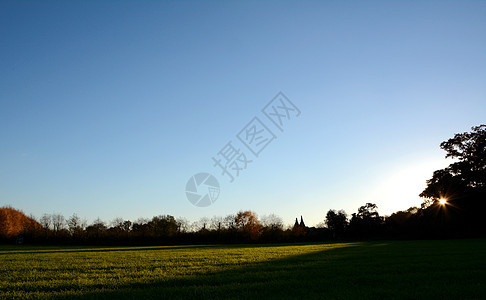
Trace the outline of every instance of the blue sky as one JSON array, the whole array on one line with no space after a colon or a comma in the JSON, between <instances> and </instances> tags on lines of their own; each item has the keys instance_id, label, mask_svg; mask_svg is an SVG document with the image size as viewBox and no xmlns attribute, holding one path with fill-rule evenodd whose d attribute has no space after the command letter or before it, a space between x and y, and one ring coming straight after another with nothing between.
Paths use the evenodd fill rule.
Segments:
<instances>
[{"instance_id":1,"label":"blue sky","mask_svg":"<svg viewBox=\"0 0 486 300\"><path fill-rule=\"evenodd\" d=\"M350 214L367 202L377 203L382 215L420 203L418 196L431 172L448 164L439 142L486 121L486 2L482 1L302 1L180 2L50 1L38 2L1 1L0 9L0 205L11 205L37 217L45 213L77 214L91 221L98 217L108 221L118 216L132 220L167 214L194 220L203 217L222 216L250 208L260 215L275 213L289 224L301 214L310 226L322 222L328 209L344 209ZM289 121L283 133L275 130L277 137L232 183L214 167L211 159L230 141L237 141L236 134L255 116L262 117L261 110L281 90L301 111L301 115ZM188 178L199 172L211 172L220 182L221 194L214 204L205 208L194 207L186 198L184 190Z\"/></svg>"}]
</instances>

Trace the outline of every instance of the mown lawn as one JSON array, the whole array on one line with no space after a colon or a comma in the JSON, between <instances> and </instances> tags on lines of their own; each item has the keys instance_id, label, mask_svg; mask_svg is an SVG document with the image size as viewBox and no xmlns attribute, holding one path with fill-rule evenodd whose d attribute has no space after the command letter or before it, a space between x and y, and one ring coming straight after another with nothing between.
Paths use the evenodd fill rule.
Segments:
<instances>
[{"instance_id":1,"label":"mown lawn","mask_svg":"<svg viewBox=\"0 0 486 300\"><path fill-rule=\"evenodd\" d=\"M202 246L136 247L99 248L87 247L74 247L60 248L52 247L0 246L0 298L131 298L135 299L158 298L241 298L290 298L308 299L319 298L370 299L383 298L432 299L443 298L478 299L486 297L486 239L471 240L401 241L323 244Z\"/></svg>"}]
</instances>

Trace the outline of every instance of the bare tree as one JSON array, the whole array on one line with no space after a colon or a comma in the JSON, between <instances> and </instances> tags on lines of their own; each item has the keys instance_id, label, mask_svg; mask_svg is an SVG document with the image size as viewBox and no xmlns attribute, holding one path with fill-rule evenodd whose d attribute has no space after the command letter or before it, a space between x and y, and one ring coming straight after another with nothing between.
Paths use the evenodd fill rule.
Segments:
<instances>
[{"instance_id":1,"label":"bare tree","mask_svg":"<svg viewBox=\"0 0 486 300\"><path fill-rule=\"evenodd\" d=\"M68 218L66 222L68 227L68 230L72 236L78 233L84 229L83 224L83 222L77 214L73 214L72 216Z\"/></svg>"},{"instance_id":2,"label":"bare tree","mask_svg":"<svg viewBox=\"0 0 486 300\"><path fill-rule=\"evenodd\" d=\"M45 214L43 214L39 221L41 225L44 229L51 229L52 221L51 215Z\"/></svg>"},{"instance_id":3,"label":"bare tree","mask_svg":"<svg viewBox=\"0 0 486 300\"><path fill-rule=\"evenodd\" d=\"M223 222L224 224L224 220L222 217L218 216L213 216L210 221L210 229L212 230L216 230L218 231L224 228Z\"/></svg>"},{"instance_id":4,"label":"bare tree","mask_svg":"<svg viewBox=\"0 0 486 300\"><path fill-rule=\"evenodd\" d=\"M123 218L119 217L117 217L111 221L111 227L116 228L120 228L120 230L123 226L124 222Z\"/></svg>"},{"instance_id":5,"label":"bare tree","mask_svg":"<svg viewBox=\"0 0 486 300\"><path fill-rule=\"evenodd\" d=\"M176 221L178 225L178 232L180 233L184 233L190 231L190 224L188 220L186 218L182 217L178 217L176 220Z\"/></svg>"},{"instance_id":6,"label":"bare tree","mask_svg":"<svg viewBox=\"0 0 486 300\"><path fill-rule=\"evenodd\" d=\"M278 216L274 214L269 214L271 215L265 215L261 217L261 225L265 227L272 230L283 230L284 225L283 224L283 220Z\"/></svg>"},{"instance_id":7,"label":"bare tree","mask_svg":"<svg viewBox=\"0 0 486 300\"><path fill-rule=\"evenodd\" d=\"M192 231L197 232L203 230L208 230L209 228L209 224L210 220L208 218L204 217L200 219L199 220L192 223Z\"/></svg>"},{"instance_id":8,"label":"bare tree","mask_svg":"<svg viewBox=\"0 0 486 300\"><path fill-rule=\"evenodd\" d=\"M224 216L223 222L223 226L227 229L232 230L236 229L236 215L230 214L225 217Z\"/></svg>"},{"instance_id":9,"label":"bare tree","mask_svg":"<svg viewBox=\"0 0 486 300\"><path fill-rule=\"evenodd\" d=\"M58 232L64 228L65 220L64 216L60 214L53 214L51 215L53 230L56 232Z\"/></svg>"}]
</instances>

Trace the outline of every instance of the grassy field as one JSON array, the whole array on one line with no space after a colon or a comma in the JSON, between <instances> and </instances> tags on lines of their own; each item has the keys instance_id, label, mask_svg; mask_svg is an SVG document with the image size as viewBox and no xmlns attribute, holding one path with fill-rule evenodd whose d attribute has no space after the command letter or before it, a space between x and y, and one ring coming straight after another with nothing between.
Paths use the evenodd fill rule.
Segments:
<instances>
[{"instance_id":1,"label":"grassy field","mask_svg":"<svg viewBox=\"0 0 486 300\"><path fill-rule=\"evenodd\" d=\"M131 298L135 299L152 298L279 298L352 298L356 299L377 298L457 298L477 299L486 297L486 240L446 240L442 241L404 241L322 244L278 245L190 246L101 248L85 247L21 247L0 246L0 298Z\"/></svg>"}]
</instances>

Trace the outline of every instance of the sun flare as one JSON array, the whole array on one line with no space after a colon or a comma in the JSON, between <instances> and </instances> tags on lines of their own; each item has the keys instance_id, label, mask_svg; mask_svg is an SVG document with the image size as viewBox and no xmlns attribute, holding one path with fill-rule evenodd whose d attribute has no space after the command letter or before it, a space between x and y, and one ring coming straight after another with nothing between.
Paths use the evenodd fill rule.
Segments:
<instances>
[{"instance_id":1,"label":"sun flare","mask_svg":"<svg viewBox=\"0 0 486 300\"><path fill-rule=\"evenodd\" d=\"M387 171L382 173L386 174L378 185L373 188L365 202L377 203L379 208L380 213L387 214L391 214L400 210L406 210L411 207L420 207L424 199L418 195L425 189L427 179L431 178L434 171L445 167L450 163L442 158L431 157L426 160L415 162L405 161L393 166Z\"/></svg>"},{"instance_id":2,"label":"sun flare","mask_svg":"<svg viewBox=\"0 0 486 300\"><path fill-rule=\"evenodd\" d=\"M445 205L447 202L448 201L444 198L440 198L439 201L439 202L441 205Z\"/></svg>"}]
</instances>

